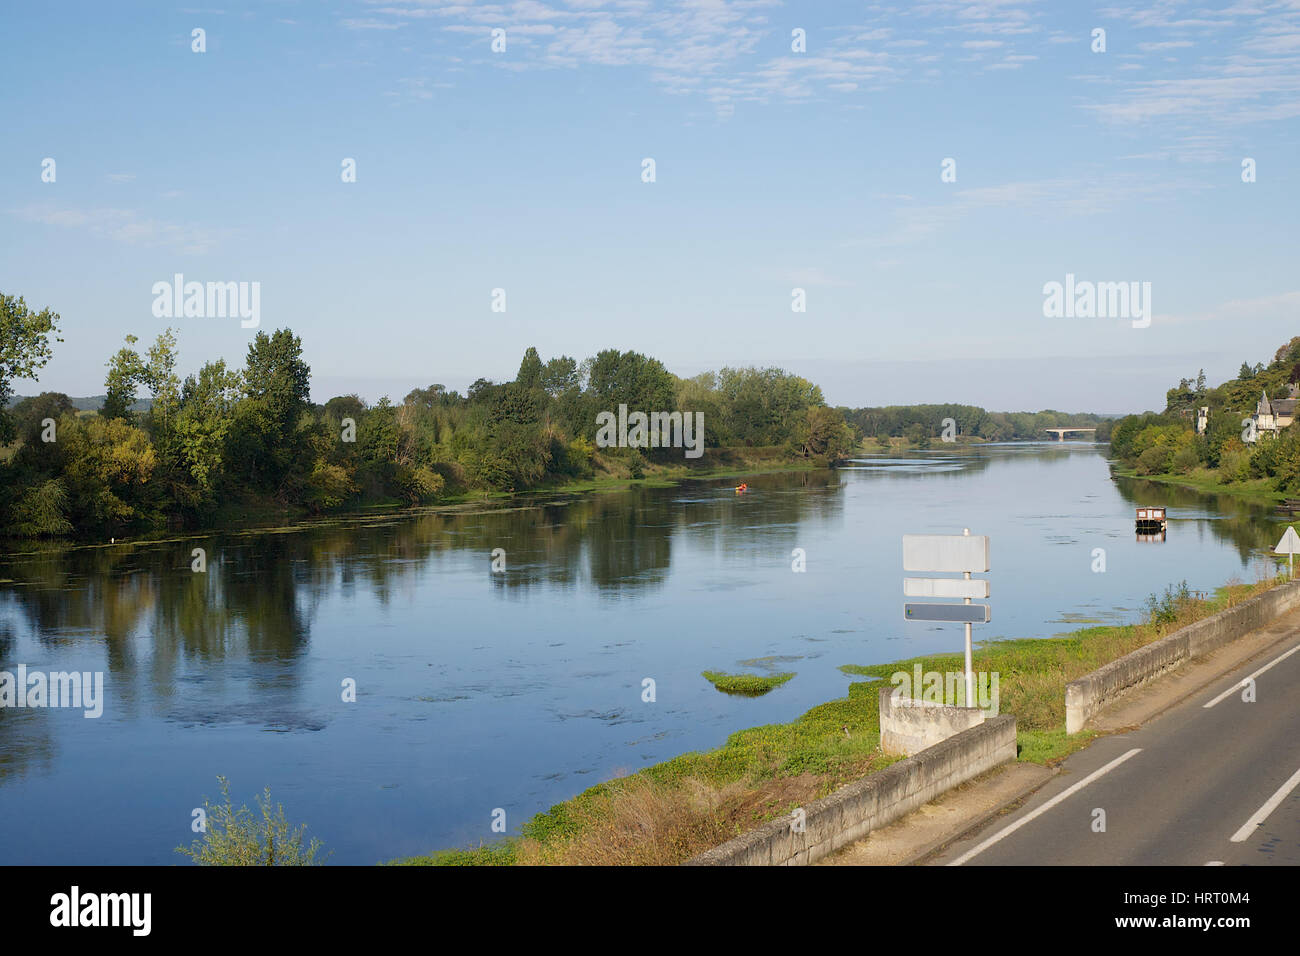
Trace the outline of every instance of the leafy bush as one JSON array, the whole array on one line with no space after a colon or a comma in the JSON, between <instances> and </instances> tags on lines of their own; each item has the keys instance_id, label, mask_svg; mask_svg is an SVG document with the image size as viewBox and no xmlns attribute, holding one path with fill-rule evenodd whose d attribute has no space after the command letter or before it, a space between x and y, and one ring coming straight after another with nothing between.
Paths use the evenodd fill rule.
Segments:
<instances>
[{"instance_id":1,"label":"leafy bush","mask_svg":"<svg viewBox=\"0 0 1300 956\"><path fill-rule=\"evenodd\" d=\"M1170 462L1170 470L1178 474L1187 474L1197 467L1202 463L1201 451L1196 442L1190 441L1180 445L1174 453Z\"/></svg>"},{"instance_id":2,"label":"leafy bush","mask_svg":"<svg viewBox=\"0 0 1300 956\"><path fill-rule=\"evenodd\" d=\"M645 472L646 459L638 449L633 451L629 458L629 476L633 479L643 479Z\"/></svg>"},{"instance_id":3,"label":"leafy bush","mask_svg":"<svg viewBox=\"0 0 1300 956\"><path fill-rule=\"evenodd\" d=\"M415 504L435 498L443 491L445 484L444 477L423 464L412 469L398 468L398 481L406 497L411 503Z\"/></svg>"},{"instance_id":4,"label":"leafy bush","mask_svg":"<svg viewBox=\"0 0 1300 956\"><path fill-rule=\"evenodd\" d=\"M34 537L61 535L69 533L74 528L66 516L68 498L66 490L59 479L50 479L28 490L13 508L13 529L19 536Z\"/></svg>"},{"instance_id":5,"label":"leafy bush","mask_svg":"<svg viewBox=\"0 0 1300 956\"><path fill-rule=\"evenodd\" d=\"M1168 471L1171 454L1167 446L1156 445L1146 449L1139 457L1136 464L1136 470L1139 475L1149 475L1162 474Z\"/></svg>"},{"instance_id":6,"label":"leafy bush","mask_svg":"<svg viewBox=\"0 0 1300 956\"><path fill-rule=\"evenodd\" d=\"M347 470L340 466L331 464L318 459L306 484L305 502L314 512L337 507L357 490Z\"/></svg>"},{"instance_id":7,"label":"leafy bush","mask_svg":"<svg viewBox=\"0 0 1300 956\"><path fill-rule=\"evenodd\" d=\"M1151 594L1147 600L1147 615L1150 624L1157 626L1175 623L1183 612L1196 602L1190 592L1185 579L1177 587L1167 586L1163 595Z\"/></svg>"},{"instance_id":8,"label":"leafy bush","mask_svg":"<svg viewBox=\"0 0 1300 956\"><path fill-rule=\"evenodd\" d=\"M1221 482L1230 483L1247 479L1249 475L1251 454L1247 449L1239 445L1234 448L1228 447L1221 453L1219 463L1219 471Z\"/></svg>"},{"instance_id":9,"label":"leafy bush","mask_svg":"<svg viewBox=\"0 0 1300 956\"><path fill-rule=\"evenodd\" d=\"M277 803L272 811L270 788L255 799L259 813L255 813L245 805L237 809L232 806L227 778L219 776L223 803L214 806L205 799L206 828L202 838L194 841L190 848L178 847L177 852L184 854L200 865L235 866L302 866L319 865L316 858L323 844L316 837L304 846L305 824L293 828L285 819L283 806Z\"/></svg>"}]
</instances>

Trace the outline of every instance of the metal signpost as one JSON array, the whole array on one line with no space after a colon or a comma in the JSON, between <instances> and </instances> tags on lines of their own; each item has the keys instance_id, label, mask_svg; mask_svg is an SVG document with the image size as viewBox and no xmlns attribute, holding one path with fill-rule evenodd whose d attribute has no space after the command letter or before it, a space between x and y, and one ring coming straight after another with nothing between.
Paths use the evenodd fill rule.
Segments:
<instances>
[{"instance_id":1,"label":"metal signpost","mask_svg":"<svg viewBox=\"0 0 1300 956\"><path fill-rule=\"evenodd\" d=\"M903 562L905 571L962 572L963 578L904 578L904 594L909 597L962 598L963 604L939 603L904 603L904 619L965 623L965 673L966 707L974 706L975 696L972 654L972 623L989 623L991 616L989 604L971 604L973 598L988 598L989 581L970 577L972 572L987 572L989 568L988 536L971 536L968 528L960 535L903 535ZM1297 544L1296 550L1300 551L1300 538L1290 531Z\"/></svg>"},{"instance_id":2,"label":"metal signpost","mask_svg":"<svg viewBox=\"0 0 1300 956\"><path fill-rule=\"evenodd\" d=\"M1288 526L1287 530L1275 548L1274 554L1288 554L1288 578L1293 577L1293 567L1294 555L1300 551L1300 537L1292 526Z\"/></svg>"}]
</instances>

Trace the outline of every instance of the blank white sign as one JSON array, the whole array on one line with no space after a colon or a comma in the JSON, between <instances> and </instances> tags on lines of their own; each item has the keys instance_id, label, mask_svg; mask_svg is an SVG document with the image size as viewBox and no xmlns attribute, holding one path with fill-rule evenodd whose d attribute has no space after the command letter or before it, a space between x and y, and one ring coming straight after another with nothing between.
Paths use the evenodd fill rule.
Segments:
<instances>
[{"instance_id":1,"label":"blank white sign","mask_svg":"<svg viewBox=\"0 0 1300 956\"><path fill-rule=\"evenodd\" d=\"M1293 527L1288 526L1286 531L1274 550L1274 553L1281 554L1289 554L1300 553L1300 539Z\"/></svg>"},{"instance_id":2,"label":"blank white sign","mask_svg":"<svg viewBox=\"0 0 1300 956\"><path fill-rule=\"evenodd\" d=\"M903 535L903 555L904 571L984 572L989 570L989 556L988 535Z\"/></svg>"},{"instance_id":3,"label":"blank white sign","mask_svg":"<svg viewBox=\"0 0 1300 956\"><path fill-rule=\"evenodd\" d=\"M983 599L990 597L989 582L984 579L966 579L904 578L904 596L915 597L959 598Z\"/></svg>"}]
</instances>

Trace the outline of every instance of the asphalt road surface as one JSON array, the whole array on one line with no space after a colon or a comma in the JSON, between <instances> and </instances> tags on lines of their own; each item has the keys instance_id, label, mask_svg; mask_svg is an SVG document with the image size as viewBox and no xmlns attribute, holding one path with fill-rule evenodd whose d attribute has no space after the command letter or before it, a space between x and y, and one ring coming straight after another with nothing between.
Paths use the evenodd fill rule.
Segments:
<instances>
[{"instance_id":1,"label":"asphalt road surface","mask_svg":"<svg viewBox=\"0 0 1300 956\"><path fill-rule=\"evenodd\" d=\"M1264 655L1244 664L1136 731L1105 736L1066 760L1061 772L1012 812L995 819L971 837L953 843L925 862L934 865L1300 865L1300 635L1299 631ZM1243 702L1246 678L1252 678L1254 702Z\"/></svg>"}]
</instances>

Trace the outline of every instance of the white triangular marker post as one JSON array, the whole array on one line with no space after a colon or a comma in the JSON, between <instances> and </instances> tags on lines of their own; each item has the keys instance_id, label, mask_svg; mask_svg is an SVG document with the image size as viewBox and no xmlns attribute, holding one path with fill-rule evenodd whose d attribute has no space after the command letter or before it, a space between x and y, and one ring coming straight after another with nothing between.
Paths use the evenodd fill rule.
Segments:
<instances>
[{"instance_id":1,"label":"white triangular marker post","mask_svg":"<svg viewBox=\"0 0 1300 956\"><path fill-rule=\"evenodd\" d=\"M1274 554L1288 554L1288 578L1293 577L1293 567L1294 555L1300 551L1300 537L1292 526L1288 526L1287 530L1275 548Z\"/></svg>"}]
</instances>

